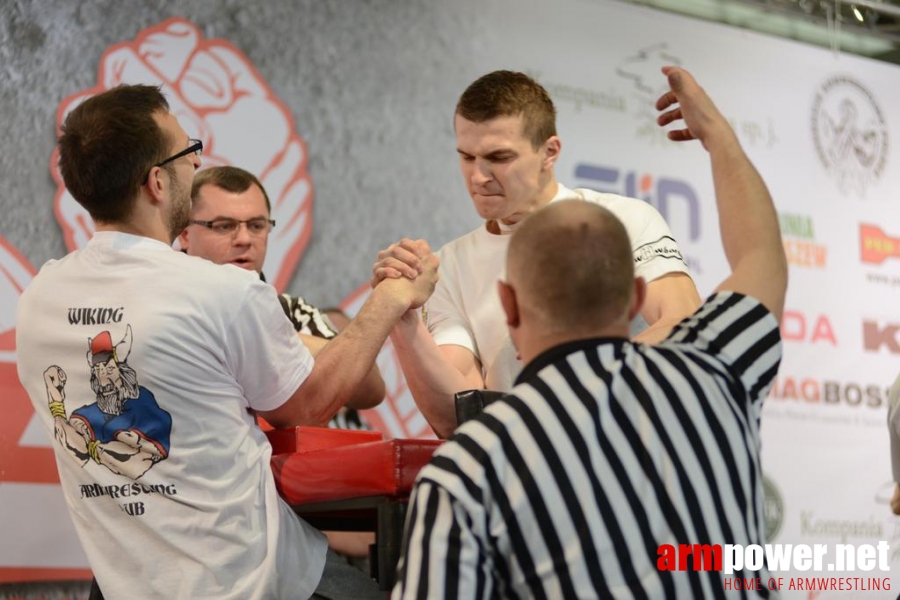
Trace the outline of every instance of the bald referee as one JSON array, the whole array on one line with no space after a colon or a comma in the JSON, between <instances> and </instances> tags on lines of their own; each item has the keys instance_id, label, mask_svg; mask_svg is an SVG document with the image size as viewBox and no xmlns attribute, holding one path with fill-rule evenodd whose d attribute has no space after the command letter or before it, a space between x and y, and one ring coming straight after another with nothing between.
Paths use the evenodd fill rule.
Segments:
<instances>
[{"instance_id":1,"label":"bald referee","mask_svg":"<svg viewBox=\"0 0 900 600\"><path fill-rule=\"evenodd\" d=\"M686 128L668 132L672 141L700 140L711 159L723 244L732 272L695 314L678 324L664 343L654 347L629 342L628 322L640 309L646 284L634 276L629 241L623 225L606 210L585 202L555 202L524 223L510 241L506 282L498 285L511 336L526 366L510 396L490 406L480 419L462 425L421 473L409 509L403 557L393 598L574 598L723 598L727 589L721 571L695 569L689 556L686 570L660 568L660 546L766 543L758 425L763 399L776 374L781 355L779 328L788 274L773 200L724 117L687 71L665 67L670 90L657 101L660 126L683 120ZM728 577L769 579L766 570L734 573ZM765 586L746 595L774 596Z\"/></svg>"}]
</instances>

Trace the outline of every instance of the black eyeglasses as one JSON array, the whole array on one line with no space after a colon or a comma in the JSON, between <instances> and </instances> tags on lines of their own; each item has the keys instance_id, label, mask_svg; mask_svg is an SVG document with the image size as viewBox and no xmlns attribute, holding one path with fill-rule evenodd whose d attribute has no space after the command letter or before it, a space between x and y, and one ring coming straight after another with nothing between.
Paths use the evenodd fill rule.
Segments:
<instances>
[{"instance_id":1,"label":"black eyeglasses","mask_svg":"<svg viewBox=\"0 0 900 600\"><path fill-rule=\"evenodd\" d=\"M203 226L215 233L224 236L233 235L237 232L240 225L245 224L249 233L255 236L261 236L267 234L276 224L275 220L259 217L247 220L225 219L218 219L210 221L198 220L193 220L189 221L190 224Z\"/></svg>"},{"instance_id":2,"label":"black eyeglasses","mask_svg":"<svg viewBox=\"0 0 900 600\"><path fill-rule=\"evenodd\" d=\"M181 157L186 156L192 153L196 154L198 156L202 156L203 144L201 140L193 139L188 139L189 146L178 153L154 165L156 167L160 167Z\"/></svg>"},{"instance_id":3,"label":"black eyeglasses","mask_svg":"<svg viewBox=\"0 0 900 600\"><path fill-rule=\"evenodd\" d=\"M155 164L154 167L162 167L168 163L193 153L198 156L202 156L203 144L201 140L195 139L188 139L189 146L183 150L168 158ZM146 183L149 177L149 171L143 182Z\"/></svg>"}]
</instances>

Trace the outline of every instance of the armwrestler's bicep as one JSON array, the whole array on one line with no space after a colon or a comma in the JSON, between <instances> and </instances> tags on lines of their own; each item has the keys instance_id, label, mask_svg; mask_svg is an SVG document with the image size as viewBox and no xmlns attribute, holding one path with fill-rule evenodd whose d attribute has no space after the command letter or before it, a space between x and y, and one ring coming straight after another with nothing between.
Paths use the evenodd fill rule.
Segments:
<instances>
[{"instance_id":1,"label":"armwrestler's bicep","mask_svg":"<svg viewBox=\"0 0 900 600\"><path fill-rule=\"evenodd\" d=\"M439 347L447 362L451 365L459 372L462 377L466 387L461 388L459 391L474 389L483 389L485 386L481 363L471 350L462 346L448 344Z\"/></svg>"}]
</instances>

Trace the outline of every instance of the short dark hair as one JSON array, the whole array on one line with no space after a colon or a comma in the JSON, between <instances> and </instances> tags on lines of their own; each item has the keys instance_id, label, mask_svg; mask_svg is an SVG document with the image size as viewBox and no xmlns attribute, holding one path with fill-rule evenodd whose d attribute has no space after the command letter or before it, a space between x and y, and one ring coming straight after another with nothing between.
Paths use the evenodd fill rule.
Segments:
<instances>
[{"instance_id":1,"label":"short dark hair","mask_svg":"<svg viewBox=\"0 0 900 600\"><path fill-rule=\"evenodd\" d=\"M95 221L116 223L124 221L130 216L140 188L153 165L165 159L173 142L153 117L154 113L169 111L169 106L159 87L144 85L121 85L87 99L70 112L61 128L62 134L58 140L60 172L67 188L77 202L84 207Z\"/></svg>"},{"instance_id":2,"label":"short dark hair","mask_svg":"<svg viewBox=\"0 0 900 600\"><path fill-rule=\"evenodd\" d=\"M193 180L191 194L192 201L196 204L201 188L205 185L213 185L232 193L242 193L248 190L252 185L256 185L261 191L265 200L267 210L271 215L271 205L270 200L265 189L256 176L246 170L232 166L218 166L203 170L197 173Z\"/></svg>"},{"instance_id":3,"label":"short dark hair","mask_svg":"<svg viewBox=\"0 0 900 600\"><path fill-rule=\"evenodd\" d=\"M549 138L556 135L556 110L546 90L533 79L523 73L504 70L499 70L484 75L471 84L462 94L456 106L456 114L474 123L481 123L501 117L522 115L523 119L523 135L530 140L535 151Z\"/></svg>"},{"instance_id":4,"label":"short dark hair","mask_svg":"<svg viewBox=\"0 0 900 600\"><path fill-rule=\"evenodd\" d=\"M522 223L510 240L507 261L509 283L515 284L520 304L529 307L542 321L545 331L571 332L590 327L606 326L627 313L632 296L634 281L634 264L630 241L624 224L607 209L584 200L565 200L554 202L536 212Z\"/></svg>"}]
</instances>

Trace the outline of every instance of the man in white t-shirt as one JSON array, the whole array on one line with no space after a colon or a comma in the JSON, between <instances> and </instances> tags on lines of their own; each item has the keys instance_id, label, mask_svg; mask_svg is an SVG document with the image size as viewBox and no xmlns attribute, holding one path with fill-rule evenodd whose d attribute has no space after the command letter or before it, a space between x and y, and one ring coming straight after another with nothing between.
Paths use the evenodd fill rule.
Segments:
<instances>
[{"instance_id":1,"label":"man in white t-shirt","mask_svg":"<svg viewBox=\"0 0 900 600\"><path fill-rule=\"evenodd\" d=\"M624 224L631 240L636 274L647 282L647 296L641 315L650 327L636 334L634 340L652 343L663 340L674 325L701 305L699 295L667 224L653 207L639 200L582 189L570 190L556 181L554 168L562 147L555 127L555 108L545 89L524 73L497 70L478 79L465 90L457 105L454 123L461 170L476 209L485 222L480 228L447 244L437 253L441 261L440 280L425 308L423 319L412 313L405 315L391 335L416 404L439 436L447 437L457 425L453 397L457 391L485 388L509 392L522 365L509 338L496 287L501 275L510 234L532 213L551 202L564 199L583 199L610 209ZM419 254L428 255L427 244L404 239L379 253L373 269L373 283L389 278L416 276L420 268ZM550 299L554 290L545 290Z\"/></svg>"},{"instance_id":2,"label":"man in white t-shirt","mask_svg":"<svg viewBox=\"0 0 900 600\"><path fill-rule=\"evenodd\" d=\"M676 67L662 68L670 88L656 102L659 123L672 141L699 140L709 154L724 249L731 271L697 312L679 323L667 339L655 347L629 341L629 323L640 308L646 284L633 274L633 251L622 223L608 210L580 201L557 202L537 212L511 236L505 278L498 291L514 342L527 363L512 394L486 408L484 414L460 427L420 473L410 503L394 599L570 598L639 599L778 598L778 589L760 584L732 595L730 577L770 582L767 565L739 565L731 576L713 567L711 547L766 547L765 508L760 450L760 421L765 397L777 373L782 354L779 324L784 306L788 269L773 199L724 116L688 72ZM598 299L586 305L584 296Z\"/></svg>"},{"instance_id":3,"label":"man in white t-shirt","mask_svg":"<svg viewBox=\"0 0 900 600\"><path fill-rule=\"evenodd\" d=\"M190 183L200 163L203 142L189 139L156 86L120 86L86 100L67 116L59 142L60 170L69 192L92 216L97 231L85 248L44 265L17 303L17 372L54 447L62 491L101 592L108 598L383 598L373 581L348 566L341 573L321 534L297 517L277 493L270 463L272 448L255 422L254 412L276 426L325 423L339 409L365 375L397 318L426 300L436 281L437 260L430 256L420 278L390 281L376 288L353 323L313 359L285 317L274 289L253 273L225 267L172 250L171 244L190 218ZM347 589L344 595L332 585L337 579Z\"/></svg>"}]
</instances>

